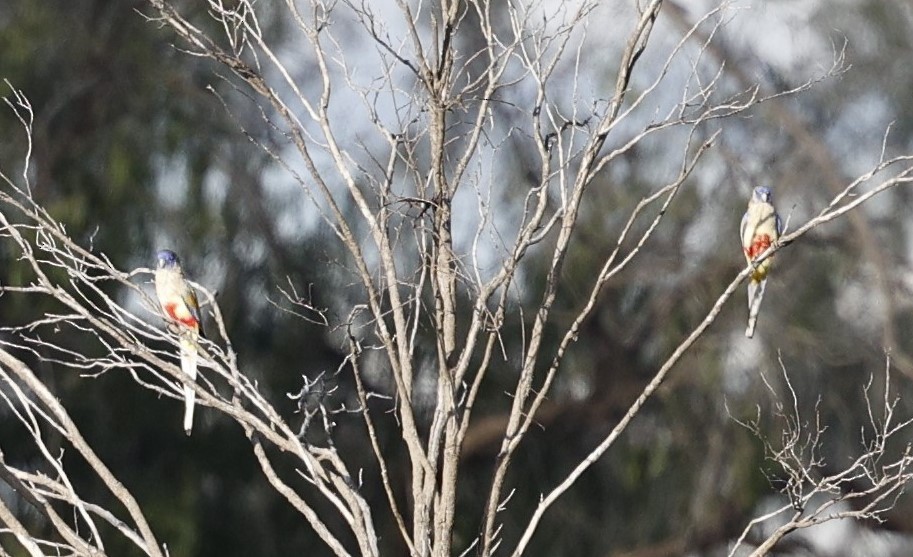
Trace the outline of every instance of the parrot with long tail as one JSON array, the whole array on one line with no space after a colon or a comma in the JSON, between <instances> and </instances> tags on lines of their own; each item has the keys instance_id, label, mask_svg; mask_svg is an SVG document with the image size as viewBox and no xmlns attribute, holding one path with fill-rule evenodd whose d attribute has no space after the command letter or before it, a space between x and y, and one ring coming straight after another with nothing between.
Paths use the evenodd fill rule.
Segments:
<instances>
[{"instance_id":1,"label":"parrot with long tail","mask_svg":"<svg viewBox=\"0 0 913 557\"><path fill-rule=\"evenodd\" d=\"M198 357L198 339L204 336L199 306L196 294L185 278L179 257L172 250L160 250L157 255L157 268L155 274L155 284L157 297L164 313L178 328L180 340L180 359L182 372L192 381L196 382ZM185 410L184 419L184 428L187 435L191 435L196 392L188 385L184 385Z\"/></svg>"},{"instance_id":2,"label":"parrot with long tail","mask_svg":"<svg viewBox=\"0 0 913 557\"><path fill-rule=\"evenodd\" d=\"M769 187L759 186L754 188L745 213L741 221L740 234L743 251L748 263L753 264L754 268L749 278L748 295L749 318L745 335L750 338L753 336L761 301L765 289L767 277L772 265L772 257L768 257L756 265L753 261L778 240L782 230L782 222L772 203L772 193Z\"/></svg>"}]
</instances>

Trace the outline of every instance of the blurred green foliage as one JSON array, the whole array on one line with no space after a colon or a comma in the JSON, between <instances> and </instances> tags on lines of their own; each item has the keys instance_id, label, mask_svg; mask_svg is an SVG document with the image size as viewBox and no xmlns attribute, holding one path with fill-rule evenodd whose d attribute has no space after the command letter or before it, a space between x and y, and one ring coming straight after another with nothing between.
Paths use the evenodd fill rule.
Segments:
<instances>
[{"instance_id":1,"label":"blurred green foliage","mask_svg":"<svg viewBox=\"0 0 913 557\"><path fill-rule=\"evenodd\" d=\"M205 62L174 49L169 32L141 18L145 2L6 0L0 7L0 75L27 95L36 111L33 163L36 199L78 239L125 269L150 265L154 251L166 243L181 254L195 279L214 288L244 366L288 416L295 410L284 394L300 389L300 377L338 368L341 350L322 330L263 302L277 297L277 284L316 285L317 305L332 306L334 296L347 295L336 271L345 257L328 233L303 227L291 233L281 228L282 208L305 198L270 188L271 160L236 129L239 117L250 133L268 135L244 99L232 93ZM913 353L908 282L911 195L900 189L880 213L860 212L860 221L835 223L780 255L761 317L761 336L751 347L739 338L745 325L741 299L731 304L613 450L569 492L546 518L529 555L614 555L630 549L671 547L670 553L711 554L740 531L771 492L760 444L727 414L743 419L770 403L758 373L777 379L780 354L808 411L819 396L828 428L829 462L837 466L859 449L858 430L866 421L860 386L882 367L884 348L898 356L897 390L909 395ZM608 433L672 349L698 323L743 262L734 237L751 180L774 183L783 213L814 214L833 194L814 148L824 148L842 184L861 168L846 162L860 143L877 153L880 121L852 128L841 117L867 101L882 107L880 120L897 122L889 149L910 149L912 69L909 64L911 15L894 3L862 2L833 9L822 4L817 31L826 37L836 25L849 40L850 72L784 104L813 140L798 138L764 107L750 120L727 123L723 154L771 162L760 171L738 167L719 154L728 185L708 188L699 174L686 186L641 260L608 285L595 315L584 326L539 423L520 453L509 482L519 488L505 517L504 538L515 539L542 492L555 484ZM178 405L137 387L128 377L111 373L89 380L42 363L40 368L110 467L134 493L172 555L268 557L307 553L319 542L304 522L263 479L241 430L204 409L192 439L180 434ZM554 347L627 217L617 212L649 191L651 165L662 155L662 145L624 161L627 171L595 185L567 264L548 342ZM476 534L497 444L480 430L467 439L455 547L464 548ZM352 470L365 467L365 495L380 508L386 504L356 417L339 416L339 439L352 457ZM509 361L496 363L477 416L495 424L508 401L503 391L513 378ZM0 167L21 165L23 134L8 113L0 116ZM378 413L381 441L391 456L394 480L405 490L407 469L392 417ZM768 67L734 43L725 62L795 85L805 78ZM883 305L862 316L841 314L838 303L858 281ZM19 324L50 309L0 297L0 320ZM23 285L29 278L0 243L0 282ZM391 519L379 511L381 545L389 555L405 554ZM535 263L521 288L528 300L537 300L548 260ZM684 245L698 216L715 221L699 250ZM0 428L0 445L10 456L24 434L6 421ZM105 504L106 495L77 469L86 499ZM904 502L889 524L901 532L913 531ZM109 543L109 555L134 555L125 543ZM269 28L278 43L286 31L278 17ZM518 335L522 324L514 313L504 335ZM340 376L341 399L352 396L345 377ZM737 141L741 133L757 140L752 146ZM230 116L209 85L226 98ZM516 183L526 179L518 161Z\"/></svg>"}]
</instances>

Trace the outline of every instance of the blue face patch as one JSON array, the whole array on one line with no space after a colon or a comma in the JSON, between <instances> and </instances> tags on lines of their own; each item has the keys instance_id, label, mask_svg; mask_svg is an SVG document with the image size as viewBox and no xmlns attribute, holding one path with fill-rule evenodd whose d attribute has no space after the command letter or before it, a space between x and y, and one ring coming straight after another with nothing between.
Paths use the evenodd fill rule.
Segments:
<instances>
[{"instance_id":1,"label":"blue face patch","mask_svg":"<svg viewBox=\"0 0 913 557\"><path fill-rule=\"evenodd\" d=\"M157 253L157 258L162 266L172 266L177 264L179 260L177 256L173 251L169 250L162 250Z\"/></svg>"}]
</instances>

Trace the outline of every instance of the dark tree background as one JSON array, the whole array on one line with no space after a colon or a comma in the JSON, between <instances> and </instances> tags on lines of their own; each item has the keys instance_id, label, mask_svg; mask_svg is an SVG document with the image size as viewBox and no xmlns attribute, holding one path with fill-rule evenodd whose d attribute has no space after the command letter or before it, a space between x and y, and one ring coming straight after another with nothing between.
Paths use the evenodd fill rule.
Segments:
<instances>
[{"instance_id":1,"label":"dark tree background","mask_svg":"<svg viewBox=\"0 0 913 557\"><path fill-rule=\"evenodd\" d=\"M293 417L302 376L324 375L340 403L353 400L352 379L338 370L348 350L340 335L289 314L280 289L309 284L313 303L332 314L353 291L345 256L306 206L306 198L248 136L270 143L276 135L217 66L181 51L172 32L140 15L151 13L147 2L7 0L0 5L0 76L27 95L34 109L34 198L84 246L107 256L121 269L152 265L156 249L168 246L180 252L193 279L215 292L241 363L281 412ZM611 450L546 515L529 555L717 555L775 500L778 473L757 438L734 421L773 410L761 373L781 387L781 359L805 411L818 404L824 432L824 474L860 451L860 429L869 423L862 388L874 374L876 390L883 389L885 352L891 356L893 390L902 396L897 413L913 416L913 262L910 189L897 188L846 218L820 227L802 241L778 253L755 339L745 340L743 294L731 301ZM751 185L773 185L777 206L793 227L818 213L837 192L876 162L886 129L889 155L913 149L912 11L905 2L768 2L724 26L704 55L722 65L723 83L737 90L755 83L767 94L797 86L845 44L846 70L796 96L771 101L726 124L718 145L688 181L641 258L608 284L570 353L509 475L510 485L522 485L510 505L529 509L610 431L677 344L699 323L722 290L743 267L736 231ZM142 504L154 529L174 555L267 557L311 553L317 537L266 483L239 427L210 409L200 409L192 438L180 433L178 404L139 388L124 374L107 373L91 380L47 362L35 364L104 459ZM546 343L556 346L628 217L612 208L629 205L680 160L664 139L641 144L604 173L584 209L564 270ZM515 354L506 354L483 389L463 450L459 501L468 511L456 519L455 548L477 536L482 505L507 419L502 408ZM835 535L846 543L800 540L783 552L840 556L871 548L871 555L905 555L913 548L911 503L904 497L882 523L841 523ZM338 413L337 444L365 469L364 497L384 504L358 415ZM657 64L653 49L678 40L696 18L683 2L665 4L643 63ZM515 162L500 196L522 198L539 177L527 175L533 149L528 138L516 138L501 154ZM391 468L394 484L408 490L408 460L399 444L395 415L378 422L380 440L393 454ZM23 146L18 122L6 111L0 114L0 168L19 168ZM0 327L27 322L49 310L8 293L0 297ZM0 423L0 449L9 458L29 460L22 431L7 415ZM0 284L21 284L29 279L10 244L0 241ZM549 254L543 249L540 260L516 287L519 299L541 298ZM381 518L380 545L387 555L408 554L391 519ZM584 54L585 63L609 72L621 44ZM276 44L291 23L278 13L266 22ZM506 519L503 536L514 540L526 525ZM129 543L116 541L106 547L110 555L132 555ZM508 332L530 323L506 322ZM25 509L21 520L41 520ZM378 411L394 404L378 398ZM307 76L309 59L296 69Z\"/></svg>"}]
</instances>

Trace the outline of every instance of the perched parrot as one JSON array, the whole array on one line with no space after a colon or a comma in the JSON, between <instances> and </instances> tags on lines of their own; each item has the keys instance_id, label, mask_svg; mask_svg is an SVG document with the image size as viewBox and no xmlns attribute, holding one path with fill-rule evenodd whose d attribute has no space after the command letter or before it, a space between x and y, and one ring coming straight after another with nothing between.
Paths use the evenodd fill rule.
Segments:
<instances>
[{"instance_id":1,"label":"perched parrot","mask_svg":"<svg viewBox=\"0 0 913 557\"><path fill-rule=\"evenodd\" d=\"M772 203L772 194L769 187L759 186L754 188L748 207L741 221L740 232L742 247L747 261L751 263L777 241L782 230L781 220ZM750 277L748 288L748 296L749 318L745 335L750 338L753 336L761 301L763 297L767 277L772 264L772 256L756 265Z\"/></svg>"},{"instance_id":2,"label":"perched parrot","mask_svg":"<svg viewBox=\"0 0 913 557\"><path fill-rule=\"evenodd\" d=\"M156 292L163 311L177 326L180 336L180 357L182 370L192 381L196 381L198 356L197 347L197 339L203 336L203 330L197 297L193 289L185 279L179 258L172 250L162 250L157 253L157 269L155 275ZM195 397L195 392L190 386L184 385L185 405L184 428L187 435L191 435Z\"/></svg>"}]
</instances>

